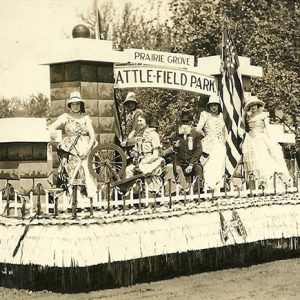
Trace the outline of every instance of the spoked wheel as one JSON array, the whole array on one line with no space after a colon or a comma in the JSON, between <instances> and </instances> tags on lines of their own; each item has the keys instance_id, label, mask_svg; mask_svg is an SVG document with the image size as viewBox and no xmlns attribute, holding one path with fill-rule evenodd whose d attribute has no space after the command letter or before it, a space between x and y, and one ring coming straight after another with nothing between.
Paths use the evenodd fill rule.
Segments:
<instances>
[{"instance_id":1,"label":"spoked wheel","mask_svg":"<svg viewBox=\"0 0 300 300\"><path fill-rule=\"evenodd\" d=\"M94 177L99 181L104 182L108 182L117 181L121 179L125 171L126 165L126 155L124 151L118 146L114 144L107 143L103 144L97 146L91 150L88 161L88 166L89 170Z\"/></svg>"}]
</instances>

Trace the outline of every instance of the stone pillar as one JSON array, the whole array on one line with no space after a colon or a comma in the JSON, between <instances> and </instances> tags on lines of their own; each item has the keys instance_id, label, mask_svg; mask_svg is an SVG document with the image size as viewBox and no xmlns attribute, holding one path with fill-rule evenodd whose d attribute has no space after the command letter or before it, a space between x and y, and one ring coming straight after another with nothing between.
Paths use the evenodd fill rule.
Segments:
<instances>
[{"instance_id":1,"label":"stone pillar","mask_svg":"<svg viewBox=\"0 0 300 300\"><path fill-rule=\"evenodd\" d=\"M91 117L98 142L102 143L109 142L114 142L114 115L113 64L111 63L91 62L77 61L79 62L63 63L50 65L51 110L52 122L60 115L68 110L66 105L66 101L72 91L79 91L85 102L86 113Z\"/></svg>"},{"instance_id":2,"label":"stone pillar","mask_svg":"<svg viewBox=\"0 0 300 300\"><path fill-rule=\"evenodd\" d=\"M115 143L114 125L115 121L114 93L113 84L114 80L113 75L113 63L105 62L74 61L76 62L68 62L64 63L50 64L50 78L51 100L51 114L52 122L56 120L58 116L67 111L66 101L72 91L79 91L82 97L85 101L85 105L86 113L91 117L93 126L96 134L96 139L100 144L107 143ZM53 167L57 168L59 163L56 151L56 145L53 146Z\"/></svg>"}]
</instances>

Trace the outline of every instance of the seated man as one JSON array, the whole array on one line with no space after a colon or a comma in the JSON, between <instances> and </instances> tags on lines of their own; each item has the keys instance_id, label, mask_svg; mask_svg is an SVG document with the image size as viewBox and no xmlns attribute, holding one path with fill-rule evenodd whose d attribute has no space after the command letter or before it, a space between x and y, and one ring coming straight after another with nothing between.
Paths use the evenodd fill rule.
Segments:
<instances>
[{"instance_id":1,"label":"seated man","mask_svg":"<svg viewBox=\"0 0 300 300\"><path fill-rule=\"evenodd\" d=\"M166 187L166 194L169 194L169 178L171 181L170 192L172 193L176 191L176 182L180 184L181 188L185 190L189 188L192 176L198 176L203 180L203 168L199 160L208 157L208 154L202 152L201 140L203 136L195 130L192 130L192 117L184 111L181 116L178 131L172 134L170 138L170 147L164 151L163 155L166 159L171 154L173 157L172 163L167 164L165 168L165 174L164 179Z\"/></svg>"}]
</instances>

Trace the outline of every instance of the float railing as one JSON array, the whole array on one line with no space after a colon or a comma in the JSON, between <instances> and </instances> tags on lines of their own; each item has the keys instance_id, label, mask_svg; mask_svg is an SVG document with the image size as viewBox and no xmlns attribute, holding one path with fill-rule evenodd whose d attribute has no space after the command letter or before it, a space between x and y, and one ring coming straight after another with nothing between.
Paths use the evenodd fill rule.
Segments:
<instances>
[{"instance_id":1,"label":"float railing","mask_svg":"<svg viewBox=\"0 0 300 300\"><path fill-rule=\"evenodd\" d=\"M140 212L151 209L154 211L158 209L169 210L188 207L210 203L212 206L215 200L222 199L222 201L232 201L232 199L253 199L259 196L266 201L271 198L266 196L290 194L299 194L299 172L294 175L292 184L285 183L281 175L276 173L270 178L271 186L265 186L260 184L261 180L252 174L251 182L241 178L238 183L226 179L225 190L223 187L212 191L199 177L195 177L188 189L184 190L177 184L174 193L167 193L166 187L171 182L162 182L161 187L157 193L152 193L142 180L137 180L131 189L124 194L120 193L119 187L111 187L106 183L99 183L96 194L92 199L87 197L81 198L77 195L79 197L76 209L76 217L85 217L88 215L92 217L102 216L106 214L123 214L129 211L135 211ZM38 182L30 192L25 195L14 188L8 181L0 193L0 214L5 217L15 217L22 218L31 217L35 215L39 217L67 217L74 216L74 209L72 214L72 199L59 189L53 189L45 188Z\"/></svg>"}]
</instances>

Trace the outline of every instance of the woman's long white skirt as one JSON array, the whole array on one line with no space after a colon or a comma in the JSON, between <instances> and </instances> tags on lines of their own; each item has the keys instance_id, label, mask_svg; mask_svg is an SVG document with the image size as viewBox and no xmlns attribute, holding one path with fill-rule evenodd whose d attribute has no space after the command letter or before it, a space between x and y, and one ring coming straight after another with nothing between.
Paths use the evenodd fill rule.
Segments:
<instances>
[{"instance_id":1,"label":"woman's long white skirt","mask_svg":"<svg viewBox=\"0 0 300 300\"><path fill-rule=\"evenodd\" d=\"M287 183L291 178L285 162L282 150L279 144L273 141L268 137L266 133L262 132L250 132L245 138L242 149L243 151L244 167L247 175L251 172L262 182L266 183L271 182L275 172L281 175L282 179Z\"/></svg>"},{"instance_id":2,"label":"woman's long white skirt","mask_svg":"<svg viewBox=\"0 0 300 300\"><path fill-rule=\"evenodd\" d=\"M203 168L205 185L207 187L210 189L215 189L223 186L225 170L226 150L225 144L221 139L217 138L204 138L202 141L202 145L203 151L209 154L208 159Z\"/></svg>"}]
</instances>

